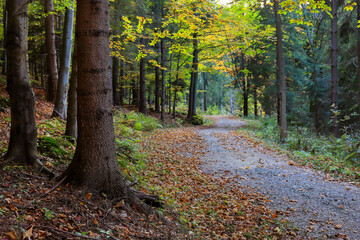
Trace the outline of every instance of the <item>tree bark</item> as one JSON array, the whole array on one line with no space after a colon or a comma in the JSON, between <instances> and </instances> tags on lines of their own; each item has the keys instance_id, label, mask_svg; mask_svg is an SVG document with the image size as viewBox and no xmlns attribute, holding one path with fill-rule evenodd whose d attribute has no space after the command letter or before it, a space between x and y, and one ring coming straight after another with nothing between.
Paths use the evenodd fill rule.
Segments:
<instances>
[{"instance_id":1,"label":"tree bark","mask_svg":"<svg viewBox=\"0 0 360 240\"><path fill-rule=\"evenodd\" d=\"M155 107L155 111L156 113L160 113L160 84L161 86L160 77L160 68L156 66L155 67L155 101L154 100ZM158 44L157 42L156 47L158 49L160 56L161 54L161 48L159 42ZM160 58L158 56L157 58L157 62L159 62Z\"/></svg>"},{"instance_id":2,"label":"tree bark","mask_svg":"<svg viewBox=\"0 0 360 240\"><path fill-rule=\"evenodd\" d=\"M145 57L141 57L139 66L140 76L139 83L140 87L140 91L139 108L139 112L140 112L146 115L147 114L146 97L146 91L145 66L145 61L146 61ZM145 46L145 40L143 37L141 40L141 44Z\"/></svg>"},{"instance_id":3,"label":"tree bark","mask_svg":"<svg viewBox=\"0 0 360 240\"><path fill-rule=\"evenodd\" d=\"M45 14L47 14L45 21L45 40L47 59L48 74L47 85L48 83L47 90L47 100L51 102L55 101L57 85L58 80L57 63L55 36L54 23L54 14L50 14L54 9L53 0L45 0Z\"/></svg>"},{"instance_id":4,"label":"tree bark","mask_svg":"<svg viewBox=\"0 0 360 240\"><path fill-rule=\"evenodd\" d=\"M248 108L249 110L248 104L249 88L249 76L245 76L244 78L243 93L243 110L244 116L248 117Z\"/></svg>"},{"instance_id":5,"label":"tree bark","mask_svg":"<svg viewBox=\"0 0 360 240\"><path fill-rule=\"evenodd\" d=\"M177 59L176 75L175 79L174 90L174 97L173 106L173 110L172 114L174 119L176 118L176 107L177 97L178 85L179 77L180 63L181 51L179 51Z\"/></svg>"},{"instance_id":6,"label":"tree bark","mask_svg":"<svg viewBox=\"0 0 360 240\"><path fill-rule=\"evenodd\" d=\"M76 30L77 57L78 69L78 141L74 158L64 174L72 184L99 194L104 193L111 197L119 196L123 197L127 197L130 193L119 170L115 153L115 136L113 124L112 111L112 100L110 64L110 57L109 38L110 34L109 15L110 9L109 0L100 0L94 1L78 0Z\"/></svg>"},{"instance_id":7,"label":"tree bark","mask_svg":"<svg viewBox=\"0 0 360 240\"><path fill-rule=\"evenodd\" d=\"M331 21L332 30L331 31L331 117L332 119L331 130L334 136L338 137L339 134L338 129L338 125L337 121L338 121L337 115L338 107L338 85L337 87L338 81L338 74L337 51L337 28L338 30L337 23L337 11L338 5L337 7L338 1L336 0L332 0L332 15L333 17Z\"/></svg>"},{"instance_id":8,"label":"tree bark","mask_svg":"<svg viewBox=\"0 0 360 240\"><path fill-rule=\"evenodd\" d=\"M122 105L124 104L125 92L125 64L123 60L120 60L120 89L119 96L120 94L119 99L119 104Z\"/></svg>"},{"instance_id":9,"label":"tree bark","mask_svg":"<svg viewBox=\"0 0 360 240\"><path fill-rule=\"evenodd\" d=\"M3 57L2 73L4 76L7 72L7 52L6 48L7 36L6 37L7 33L8 19L7 4L7 0L4 0L3 15L3 32L4 36L3 43L3 50L4 48Z\"/></svg>"},{"instance_id":10,"label":"tree bark","mask_svg":"<svg viewBox=\"0 0 360 240\"><path fill-rule=\"evenodd\" d=\"M207 110L207 79L205 71L203 74L204 82L204 101L203 99L204 103L204 112L208 111Z\"/></svg>"},{"instance_id":11,"label":"tree bark","mask_svg":"<svg viewBox=\"0 0 360 240\"><path fill-rule=\"evenodd\" d=\"M67 8L65 15L65 21L63 30L63 34L62 53L60 61L59 77L57 85L57 91L54 109L52 116L55 117L59 117L66 120L67 102L67 97L70 69L71 60L71 56L73 37L73 28L74 10Z\"/></svg>"},{"instance_id":12,"label":"tree bark","mask_svg":"<svg viewBox=\"0 0 360 240\"><path fill-rule=\"evenodd\" d=\"M189 102L188 113L187 118L190 119L195 115L196 115L196 97L197 89L196 91L197 86L198 70L198 43L197 34L196 31L193 35L193 59L191 76L191 80L189 94Z\"/></svg>"},{"instance_id":13,"label":"tree bark","mask_svg":"<svg viewBox=\"0 0 360 240\"><path fill-rule=\"evenodd\" d=\"M119 68L119 61L118 57L114 56L112 58L112 84L113 102L113 106L118 105L118 93L117 88L118 90Z\"/></svg>"},{"instance_id":14,"label":"tree bark","mask_svg":"<svg viewBox=\"0 0 360 240\"><path fill-rule=\"evenodd\" d=\"M257 97L257 88L258 87L254 86L254 94L253 92L254 100L254 116L257 117L258 115L258 105L257 100L258 102Z\"/></svg>"},{"instance_id":15,"label":"tree bark","mask_svg":"<svg viewBox=\"0 0 360 240\"><path fill-rule=\"evenodd\" d=\"M27 23L28 19L28 3L21 0L7 0L7 7L9 15L7 33L7 44L6 42L8 56L7 69L7 89L10 98L11 116L11 123L10 138L6 159L20 163L31 164L39 168L40 165L37 159L37 131L35 119L35 97L31 87L28 71L27 53L28 47L27 41L28 33Z\"/></svg>"},{"instance_id":16,"label":"tree bark","mask_svg":"<svg viewBox=\"0 0 360 240\"><path fill-rule=\"evenodd\" d=\"M67 117L65 134L66 136L70 136L76 139L77 139L77 89L77 48L75 44L72 62L72 68L70 82L69 91L68 96L69 94L68 102Z\"/></svg>"},{"instance_id":17,"label":"tree bark","mask_svg":"<svg viewBox=\"0 0 360 240\"><path fill-rule=\"evenodd\" d=\"M278 0L274 0L274 10L276 26L276 38L277 42L276 46L277 58L277 64L279 80L279 87L280 97L279 101L280 105L280 115L280 141L282 142L286 140L287 136L287 131L286 108L286 84L285 67L285 63L283 53L282 40L281 19L279 14L278 13L279 8L279 4Z\"/></svg>"},{"instance_id":18,"label":"tree bark","mask_svg":"<svg viewBox=\"0 0 360 240\"><path fill-rule=\"evenodd\" d=\"M162 38L160 42L161 48L161 74L162 78L161 85L161 121L165 121L165 109L166 93L166 89L165 82L166 84L165 73L165 39Z\"/></svg>"},{"instance_id":19,"label":"tree bark","mask_svg":"<svg viewBox=\"0 0 360 240\"><path fill-rule=\"evenodd\" d=\"M357 48L358 46L357 53L358 62L357 75L358 93L358 112L360 115L360 28L357 28ZM360 0L356 0L357 6L357 20L360 21ZM360 116L359 117L360 119Z\"/></svg>"}]
</instances>

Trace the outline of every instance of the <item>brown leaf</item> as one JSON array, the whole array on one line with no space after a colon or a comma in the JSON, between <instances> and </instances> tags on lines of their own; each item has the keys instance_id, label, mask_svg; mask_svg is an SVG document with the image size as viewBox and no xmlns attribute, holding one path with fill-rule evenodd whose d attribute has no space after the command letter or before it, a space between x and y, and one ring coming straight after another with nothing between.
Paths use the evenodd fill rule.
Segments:
<instances>
[{"instance_id":1,"label":"brown leaf","mask_svg":"<svg viewBox=\"0 0 360 240\"><path fill-rule=\"evenodd\" d=\"M33 235L33 226L31 226L31 228L26 231L23 235L22 239L24 240L25 239L31 239L31 238Z\"/></svg>"},{"instance_id":2,"label":"brown leaf","mask_svg":"<svg viewBox=\"0 0 360 240\"><path fill-rule=\"evenodd\" d=\"M15 230L13 230L10 232L5 233L6 236L10 238L10 240L17 240L18 238L17 234L16 234Z\"/></svg>"},{"instance_id":3,"label":"brown leaf","mask_svg":"<svg viewBox=\"0 0 360 240\"><path fill-rule=\"evenodd\" d=\"M87 193L86 196L87 199L91 199L92 197L92 193Z\"/></svg>"}]
</instances>

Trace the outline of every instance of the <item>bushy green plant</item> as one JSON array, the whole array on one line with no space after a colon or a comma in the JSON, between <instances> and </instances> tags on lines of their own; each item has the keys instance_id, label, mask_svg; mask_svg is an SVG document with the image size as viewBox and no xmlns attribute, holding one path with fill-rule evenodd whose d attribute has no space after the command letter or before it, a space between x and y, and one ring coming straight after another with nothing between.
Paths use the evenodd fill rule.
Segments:
<instances>
[{"instance_id":1,"label":"bushy green plant","mask_svg":"<svg viewBox=\"0 0 360 240\"><path fill-rule=\"evenodd\" d=\"M116 112L114 117L115 123L119 123L125 125L134 129L134 130L141 131L151 131L157 128L161 128L162 126L158 120L152 117L144 115L145 114L140 113L136 113L132 111L125 114L123 114L120 112Z\"/></svg>"},{"instance_id":2,"label":"bushy green plant","mask_svg":"<svg viewBox=\"0 0 360 240\"><path fill-rule=\"evenodd\" d=\"M191 124L196 125L203 125L204 123L203 117L199 115L194 115L194 117L193 115L189 121Z\"/></svg>"}]
</instances>

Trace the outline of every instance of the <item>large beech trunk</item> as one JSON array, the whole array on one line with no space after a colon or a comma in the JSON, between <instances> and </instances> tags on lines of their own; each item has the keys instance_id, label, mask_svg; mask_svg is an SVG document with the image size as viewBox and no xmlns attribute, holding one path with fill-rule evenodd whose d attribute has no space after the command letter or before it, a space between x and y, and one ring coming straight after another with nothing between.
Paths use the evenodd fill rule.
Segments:
<instances>
[{"instance_id":1,"label":"large beech trunk","mask_svg":"<svg viewBox=\"0 0 360 240\"><path fill-rule=\"evenodd\" d=\"M38 165L37 158L37 132L35 120L35 108L34 110L35 98L30 83L28 72L27 53L28 48L27 41L28 34L27 23L28 19L27 15L28 7L28 3L21 0L7 0L7 6L9 14L7 36L7 51L8 55L7 70L7 90L10 96L11 116L11 124L10 141L6 158L17 162Z\"/></svg>"},{"instance_id":2,"label":"large beech trunk","mask_svg":"<svg viewBox=\"0 0 360 240\"><path fill-rule=\"evenodd\" d=\"M47 61L48 74L47 85L48 83L47 90L47 100L54 103L56 95L58 77L57 66L57 61L55 41L54 18L54 14L50 14L54 9L53 0L45 0L45 13L48 14L45 19L45 33Z\"/></svg>"}]
</instances>

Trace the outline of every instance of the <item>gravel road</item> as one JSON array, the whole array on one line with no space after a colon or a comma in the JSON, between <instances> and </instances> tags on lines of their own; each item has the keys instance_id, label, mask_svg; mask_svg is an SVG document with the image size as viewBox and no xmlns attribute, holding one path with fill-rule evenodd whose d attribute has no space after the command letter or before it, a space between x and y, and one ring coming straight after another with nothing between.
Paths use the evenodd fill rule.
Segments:
<instances>
[{"instance_id":1,"label":"gravel road","mask_svg":"<svg viewBox=\"0 0 360 240\"><path fill-rule=\"evenodd\" d=\"M263 146L255 145L232 132L244 126L246 122L233 118L218 116L213 118L216 122L214 127L198 130L208 147L208 151L202 160L204 171L220 176L226 175L231 177L235 176L243 191L253 191L263 194L269 200L269 207L273 210L284 216L294 225L305 232L309 239L349 239L360 240L360 191L358 187L350 184L337 181L324 174L305 167L301 167Z\"/></svg>"}]
</instances>

